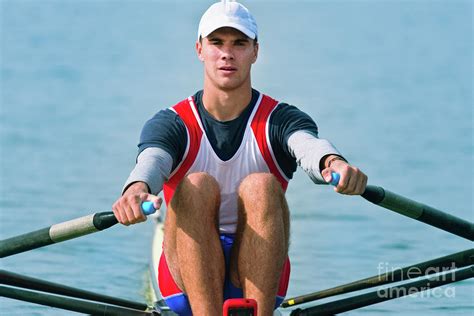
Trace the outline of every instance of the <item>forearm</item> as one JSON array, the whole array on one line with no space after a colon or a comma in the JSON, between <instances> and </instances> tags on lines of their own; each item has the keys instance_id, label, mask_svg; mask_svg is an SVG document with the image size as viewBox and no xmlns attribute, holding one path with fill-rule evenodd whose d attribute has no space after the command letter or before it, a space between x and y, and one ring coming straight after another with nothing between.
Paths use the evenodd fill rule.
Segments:
<instances>
[{"instance_id":1,"label":"forearm","mask_svg":"<svg viewBox=\"0 0 474 316\"><path fill-rule=\"evenodd\" d=\"M136 166L130 174L121 193L129 192L133 188L135 190L146 190L142 192L145 192L151 193L156 195L162 190L163 184L168 178L171 172L172 164L173 162L171 156L165 151L159 148L153 147L145 149L138 157Z\"/></svg>"},{"instance_id":2,"label":"forearm","mask_svg":"<svg viewBox=\"0 0 474 316\"><path fill-rule=\"evenodd\" d=\"M147 183L139 181L135 182L133 182L128 184L123 190L123 195L128 194L135 194L146 193L150 193L150 190Z\"/></svg>"},{"instance_id":3,"label":"forearm","mask_svg":"<svg viewBox=\"0 0 474 316\"><path fill-rule=\"evenodd\" d=\"M324 139L320 139L313 135L304 131L298 131L291 135L288 140L288 146L291 154L295 157L298 164L309 176L312 180L314 182L318 184L325 184L326 182L321 174L322 169L325 169L330 161L333 157L342 157L338 150L328 141Z\"/></svg>"}]
</instances>

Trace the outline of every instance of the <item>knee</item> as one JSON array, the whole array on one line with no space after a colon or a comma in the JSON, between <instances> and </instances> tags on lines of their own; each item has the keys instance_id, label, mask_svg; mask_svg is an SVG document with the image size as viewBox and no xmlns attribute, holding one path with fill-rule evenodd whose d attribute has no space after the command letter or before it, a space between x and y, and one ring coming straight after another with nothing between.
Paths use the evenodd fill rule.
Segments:
<instances>
[{"instance_id":1,"label":"knee","mask_svg":"<svg viewBox=\"0 0 474 316\"><path fill-rule=\"evenodd\" d=\"M259 221L265 221L272 217L280 218L287 211L287 207L283 189L281 185L275 176L269 173L255 173L245 177L239 188L239 220L248 221L253 219ZM253 211L248 212L249 208Z\"/></svg>"},{"instance_id":2,"label":"knee","mask_svg":"<svg viewBox=\"0 0 474 316\"><path fill-rule=\"evenodd\" d=\"M253 173L244 178L239 187L239 197L246 199L252 199L256 198L260 199L266 197L275 197L284 195L283 190L281 185L277 179L273 174L269 173Z\"/></svg>"},{"instance_id":3,"label":"knee","mask_svg":"<svg viewBox=\"0 0 474 316\"><path fill-rule=\"evenodd\" d=\"M213 216L217 213L220 203L220 191L219 186L215 178L208 174L203 172L192 173L184 177L176 189L175 193L171 201L171 206L177 214L187 215L199 213L193 210L198 209L204 211L209 210L199 214L203 215L207 213Z\"/></svg>"},{"instance_id":4,"label":"knee","mask_svg":"<svg viewBox=\"0 0 474 316\"><path fill-rule=\"evenodd\" d=\"M219 185L214 177L213 177L207 173L203 172L199 172L195 173L192 173L183 178L176 191L184 191L188 194L196 193L200 194L204 194L204 193L208 196L218 196L220 192Z\"/></svg>"}]
</instances>

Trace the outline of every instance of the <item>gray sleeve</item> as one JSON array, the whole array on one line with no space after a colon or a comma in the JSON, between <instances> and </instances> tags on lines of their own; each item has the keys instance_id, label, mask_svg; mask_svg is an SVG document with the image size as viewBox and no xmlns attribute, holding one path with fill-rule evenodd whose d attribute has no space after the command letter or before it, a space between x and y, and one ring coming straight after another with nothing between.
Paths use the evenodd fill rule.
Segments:
<instances>
[{"instance_id":1,"label":"gray sleeve","mask_svg":"<svg viewBox=\"0 0 474 316\"><path fill-rule=\"evenodd\" d=\"M122 195L130 185L135 182L143 182L147 184L151 193L156 195L162 190L164 182L168 179L172 169L173 161L172 157L163 149L156 147L150 147L143 150L139 155L135 167L130 174L123 188Z\"/></svg>"},{"instance_id":2,"label":"gray sleeve","mask_svg":"<svg viewBox=\"0 0 474 316\"><path fill-rule=\"evenodd\" d=\"M297 163L309 176L314 183L319 184L326 184L321 174L320 165L321 159L325 156L332 154L342 156L336 148L328 141L324 139L320 139L311 133L303 131L296 131L288 139L288 147L292 156L296 159Z\"/></svg>"}]
</instances>

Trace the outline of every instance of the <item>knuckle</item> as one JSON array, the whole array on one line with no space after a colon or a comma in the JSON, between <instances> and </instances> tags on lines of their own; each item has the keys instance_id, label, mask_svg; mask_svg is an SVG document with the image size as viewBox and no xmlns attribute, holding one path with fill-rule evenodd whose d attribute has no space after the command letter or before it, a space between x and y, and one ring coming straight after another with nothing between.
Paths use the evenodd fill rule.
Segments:
<instances>
[{"instance_id":1,"label":"knuckle","mask_svg":"<svg viewBox=\"0 0 474 316\"><path fill-rule=\"evenodd\" d=\"M121 198L115 203L115 207L118 209L124 208L123 207L124 203L124 199L123 197Z\"/></svg>"}]
</instances>

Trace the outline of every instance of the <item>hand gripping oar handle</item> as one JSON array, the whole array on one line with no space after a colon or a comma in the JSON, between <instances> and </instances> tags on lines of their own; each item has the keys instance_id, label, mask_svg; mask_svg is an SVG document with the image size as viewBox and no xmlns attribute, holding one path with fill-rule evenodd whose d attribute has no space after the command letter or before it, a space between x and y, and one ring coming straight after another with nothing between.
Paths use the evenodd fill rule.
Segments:
<instances>
[{"instance_id":1,"label":"hand gripping oar handle","mask_svg":"<svg viewBox=\"0 0 474 316\"><path fill-rule=\"evenodd\" d=\"M375 204L398 213L440 229L451 233L469 240L474 241L474 224L465 220L441 211L429 206L412 200L384 189L382 187L367 185L365 191L361 196L365 199ZM339 174L333 172L330 184L337 185L339 178ZM337 182L334 180L337 178Z\"/></svg>"},{"instance_id":2,"label":"hand gripping oar handle","mask_svg":"<svg viewBox=\"0 0 474 316\"><path fill-rule=\"evenodd\" d=\"M0 258L23 252L52 244L75 238L106 229L118 223L118 222L113 212L100 212L57 224L35 231L6 239L0 241ZM141 204L143 214L148 215L152 214L156 211L152 201L146 201Z\"/></svg>"}]
</instances>

